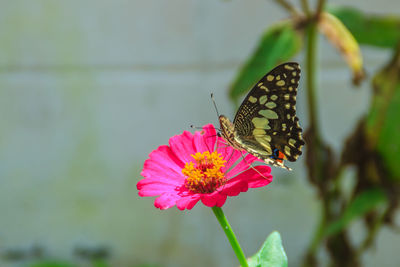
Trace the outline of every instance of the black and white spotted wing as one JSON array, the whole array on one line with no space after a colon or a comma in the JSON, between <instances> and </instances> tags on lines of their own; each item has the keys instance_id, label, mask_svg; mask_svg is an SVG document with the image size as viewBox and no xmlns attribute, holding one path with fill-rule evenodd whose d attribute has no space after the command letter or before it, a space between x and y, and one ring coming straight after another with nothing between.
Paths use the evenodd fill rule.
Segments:
<instances>
[{"instance_id":1,"label":"black and white spotted wing","mask_svg":"<svg viewBox=\"0 0 400 267\"><path fill-rule=\"evenodd\" d=\"M250 91L239 108L233 122L235 133L234 139L243 149L270 164L290 169L283 164L283 160L296 161L298 157L302 154L301 149L304 144L301 134L302 130L298 123L298 119L296 115L296 97L300 76L300 69L299 64L292 62L279 65L264 76Z\"/></svg>"}]
</instances>

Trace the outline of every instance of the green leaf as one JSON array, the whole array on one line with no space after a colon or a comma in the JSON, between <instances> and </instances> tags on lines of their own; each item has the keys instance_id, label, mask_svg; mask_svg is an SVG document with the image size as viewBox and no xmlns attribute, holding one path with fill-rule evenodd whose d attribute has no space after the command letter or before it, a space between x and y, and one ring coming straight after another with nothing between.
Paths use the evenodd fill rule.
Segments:
<instances>
[{"instance_id":1,"label":"green leaf","mask_svg":"<svg viewBox=\"0 0 400 267\"><path fill-rule=\"evenodd\" d=\"M249 267L288 267L288 262L286 254L282 245L281 235L277 231L273 231L267 238L260 250L248 260Z\"/></svg>"},{"instance_id":2,"label":"green leaf","mask_svg":"<svg viewBox=\"0 0 400 267\"><path fill-rule=\"evenodd\" d=\"M337 233L346 228L353 220L358 218L373 210L379 205L386 202L386 197L384 193L381 189L376 188L372 188L361 193L355 197L353 201L349 204L341 217L337 220L333 222L326 228L325 235L329 236Z\"/></svg>"},{"instance_id":3,"label":"green leaf","mask_svg":"<svg viewBox=\"0 0 400 267\"><path fill-rule=\"evenodd\" d=\"M280 63L287 61L297 54L301 48L302 42L302 37L294 28L290 21L285 21L274 26L265 32L261 39L260 43L251 57L245 64L237 76L230 88L230 96L236 103L240 96L244 94L264 75L274 67Z\"/></svg>"},{"instance_id":4,"label":"green leaf","mask_svg":"<svg viewBox=\"0 0 400 267\"><path fill-rule=\"evenodd\" d=\"M400 170L399 166L400 158L400 106L400 83L397 83L396 89L390 102L386 113L387 115L384 124L382 128L377 147L380 154L384 160L386 166L389 170L391 174L389 177L393 180L400 181Z\"/></svg>"},{"instance_id":5,"label":"green leaf","mask_svg":"<svg viewBox=\"0 0 400 267\"><path fill-rule=\"evenodd\" d=\"M43 261L41 262L40 262L30 265L30 267L74 267L76 266L69 263L58 261Z\"/></svg>"},{"instance_id":6,"label":"green leaf","mask_svg":"<svg viewBox=\"0 0 400 267\"><path fill-rule=\"evenodd\" d=\"M328 11L341 20L345 26L349 29L360 44L370 45L385 48L394 48L400 40L400 16L392 16L386 15L382 16L374 15L367 15L356 9L343 7L331 9Z\"/></svg>"},{"instance_id":7,"label":"green leaf","mask_svg":"<svg viewBox=\"0 0 400 267\"><path fill-rule=\"evenodd\" d=\"M372 105L369 113L367 117L367 128L366 128L370 143L376 148L383 160L386 167L390 173L389 177L390 179L400 181L400 169L399 167L400 157L400 87L400 44L391 62L376 74L373 80L374 94L372 98Z\"/></svg>"},{"instance_id":8,"label":"green leaf","mask_svg":"<svg viewBox=\"0 0 400 267\"><path fill-rule=\"evenodd\" d=\"M102 259L95 259L97 260L92 260L92 267L107 267L109 266L106 261L105 261Z\"/></svg>"}]
</instances>

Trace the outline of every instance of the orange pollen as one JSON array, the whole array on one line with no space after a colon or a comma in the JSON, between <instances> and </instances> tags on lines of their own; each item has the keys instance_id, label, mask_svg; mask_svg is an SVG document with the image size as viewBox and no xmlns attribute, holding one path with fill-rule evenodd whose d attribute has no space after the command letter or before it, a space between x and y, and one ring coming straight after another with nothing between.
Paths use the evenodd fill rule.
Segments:
<instances>
[{"instance_id":1,"label":"orange pollen","mask_svg":"<svg viewBox=\"0 0 400 267\"><path fill-rule=\"evenodd\" d=\"M192 156L195 162L187 162L182 170L182 172L186 178L185 183L186 188L190 191L194 193L211 193L224 184L225 184L226 180L225 174L221 170L221 168L224 167L225 160L223 160L222 156L215 151L211 153L207 151L202 153L198 152Z\"/></svg>"}]
</instances>

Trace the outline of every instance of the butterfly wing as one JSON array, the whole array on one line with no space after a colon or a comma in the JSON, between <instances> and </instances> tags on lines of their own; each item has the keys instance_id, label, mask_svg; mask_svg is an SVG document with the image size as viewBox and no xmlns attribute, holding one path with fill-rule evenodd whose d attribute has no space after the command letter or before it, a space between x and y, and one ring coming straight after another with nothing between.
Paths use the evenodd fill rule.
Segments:
<instances>
[{"instance_id":1,"label":"butterfly wing","mask_svg":"<svg viewBox=\"0 0 400 267\"><path fill-rule=\"evenodd\" d=\"M284 167L283 160L296 161L298 157L302 154L301 149L304 144L301 133L302 129L300 128L296 114L296 99L297 89L300 77L300 68L298 64L293 62L289 62L278 66L264 76L250 91L239 108L233 122L237 134L235 138L238 143L248 152L256 156L273 165Z\"/></svg>"}]
</instances>

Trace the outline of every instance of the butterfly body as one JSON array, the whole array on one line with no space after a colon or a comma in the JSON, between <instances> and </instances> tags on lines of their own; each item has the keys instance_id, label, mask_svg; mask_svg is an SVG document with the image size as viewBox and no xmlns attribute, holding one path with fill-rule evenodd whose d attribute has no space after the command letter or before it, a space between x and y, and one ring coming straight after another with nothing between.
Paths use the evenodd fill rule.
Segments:
<instances>
[{"instance_id":1,"label":"butterfly body","mask_svg":"<svg viewBox=\"0 0 400 267\"><path fill-rule=\"evenodd\" d=\"M238 110L232 123L225 115L219 116L221 131L221 135L228 144L237 150L244 151L253 155L271 165L281 167L290 170L290 168L284 165L283 160L295 161L302 154L301 150L304 143L301 134L302 130L298 123L298 119L296 115L296 96L298 84L300 76L300 68L298 64L293 62L288 62L278 66L264 76L251 90L245 98Z\"/></svg>"}]
</instances>

